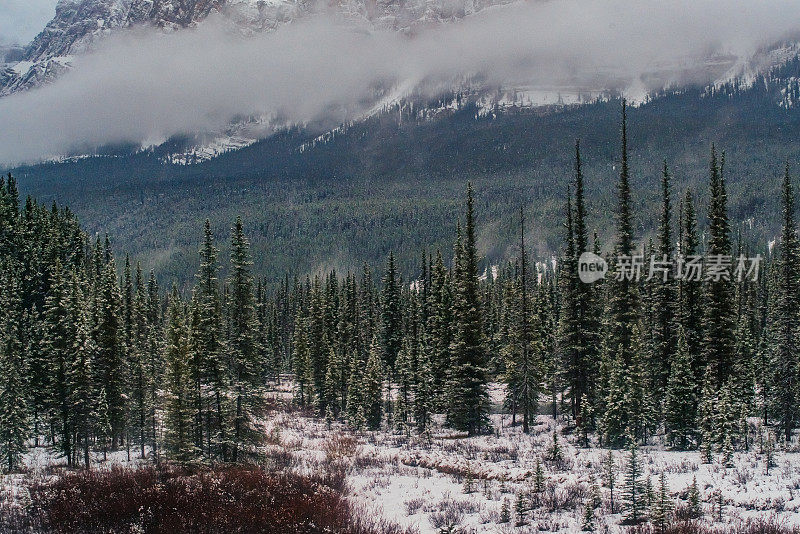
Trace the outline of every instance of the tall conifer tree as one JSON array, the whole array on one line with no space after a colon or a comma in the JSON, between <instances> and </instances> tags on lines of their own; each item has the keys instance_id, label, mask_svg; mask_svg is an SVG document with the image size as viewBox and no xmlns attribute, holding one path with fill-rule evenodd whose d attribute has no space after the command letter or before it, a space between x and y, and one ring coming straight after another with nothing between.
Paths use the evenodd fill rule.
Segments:
<instances>
[{"instance_id":1,"label":"tall conifer tree","mask_svg":"<svg viewBox=\"0 0 800 534\"><path fill-rule=\"evenodd\" d=\"M665 412L665 425L669 442L675 447L684 450L692 446L696 439L697 387L694 372L692 368L692 355L689 350L683 327L679 325L678 332L678 344L677 353L673 359L666 391Z\"/></svg>"},{"instance_id":2,"label":"tall conifer tree","mask_svg":"<svg viewBox=\"0 0 800 534\"><path fill-rule=\"evenodd\" d=\"M223 336L221 320L221 307L218 278L218 251L214 244L214 236L208 218L204 224L203 241L199 252L200 264L197 274L192 303L192 347L190 367L196 434L194 438L196 446L206 449L207 454L212 454L212 449L219 450L220 425L224 419L223 410L223 399L226 394L228 381L227 370L222 358L223 344Z\"/></svg>"},{"instance_id":3,"label":"tall conifer tree","mask_svg":"<svg viewBox=\"0 0 800 534\"><path fill-rule=\"evenodd\" d=\"M232 389L234 407L232 456L234 463L244 456L254 452L253 447L258 440L257 432L253 426L254 411L257 407L259 382L261 375L258 341L256 336L257 322L254 295L254 282L251 271L252 263L248 241L245 236L241 219L237 218L231 237L231 273L228 282L230 289L228 306L229 330L227 347L230 352Z\"/></svg>"},{"instance_id":4,"label":"tall conifer tree","mask_svg":"<svg viewBox=\"0 0 800 534\"><path fill-rule=\"evenodd\" d=\"M688 279L691 274L685 264L699 253L699 238L697 232L697 222L693 198L691 190L687 188L682 204L680 246L680 256L683 263L681 277L678 283L680 314L680 322L683 328L686 339L687 349L692 356L692 369L695 375L695 383L698 387L703 376L705 367L702 355L702 286L700 280ZM700 394L698 389L695 394Z\"/></svg>"},{"instance_id":5,"label":"tall conifer tree","mask_svg":"<svg viewBox=\"0 0 800 534\"><path fill-rule=\"evenodd\" d=\"M465 431L472 435L485 431L488 425L488 397L486 367L486 357L484 351L481 302L478 288L477 257L474 218L474 203L472 187L469 183L467 190L467 205L464 232L457 241L455 259L453 314L453 339L451 343L450 407L448 413L448 421L457 429Z\"/></svg>"},{"instance_id":6,"label":"tall conifer tree","mask_svg":"<svg viewBox=\"0 0 800 534\"><path fill-rule=\"evenodd\" d=\"M367 362L362 384L363 392L363 403L361 409L361 414L368 429L372 430L376 430L380 428L383 412L384 368L381 357L379 344L376 337L373 341Z\"/></svg>"},{"instance_id":7,"label":"tall conifer tree","mask_svg":"<svg viewBox=\"0 0 800 534\"><path fill-rule=\"evenodd\" d=\"M165 335L166 339L164 360L166 365L165 380L165 413L164 417L165 431L165 448L170 458L178 462L185 463L194 459L197 451L193 437L194 410L192 404L192 389L189 365L189 338L184 306L181 301L176 287L173 287L170 299L168 321Z\"/></svg>"},{"instance_id":8,"label":"tall conifer tree","mask_svg":"<svg viewBox=\"0 0 800 534\"><path fill-rule=\"evenodd\" d=\"M595 294L594 287L590 284L581 283L577 278L577 261L570 275L574 281L574 297L571 302L575 309L568 312L574 318L575 340L573 366L570 372L572 376L571 392L573 411L573 418L583 426L591 423L583 412L585 402L593 403L597 376L597 367L600 323L596 307L593 302ZM573 223L574 255L576 260L585 252L590 252L587 226L583 175L580 142L576 140L574 169L575 203Z\"/></svg>"},{"instance_id":9,"label":"tall conifer tree","mask_svg":"<svg viewBox=\"0 0 800 534\"><path fill-rule=\"evenodd\" d=\"M28 420L28 411L25 380L27 375L25 367L21 334L22 304L19 293L20 287L17 270L7 263L0 268L0 279L2 286L0 293L0 306L3 310L3 318L0 327L0 464L10 472L19 467L26 448L25 443L29 435Z\"/></svg>"},{"instance_id":10,"label":"tall conifer tree","mask_svg":"<svg viewBox=\"0 0 800 534\"><path fill-rule=\"evenodd\" d=\"M654 274L653 316L653 340L652 355L653 393L656 398L662 398L666 388L672 360L676 352L677 345L676 326L677 296L674 272L670 266L665 274ZM657 249L653 251L658 261L665 262L660 266L673 265L674 255L672 224L672 215L670 183L671 178L666 162L664 162L661 184L662 194L662 207L658 233Z\"/></svg>"},{"instance_id":11,"label":"tall conifer tree","mask_svg":"<svg viewBox=\"0 0 800 534\"><path fill-rule=\"evenodd\" d=\"M531 322L533 311L528 279L527 259L524 236L524 212L520 208L520 244L519 275L512 286L511 290L514 297L510 303L512 307L507 349L508 353L506 375L509 392L515 396L515 402L522 414L523 432L529 433L530 425L538 410L538 398L541 382L541 361L543 349L539 331Z\"/></svg>"},{"instance_id":12,"label":"tall conifer tree","mask_svg":"<svg viewBox=\"0 0 800 534\"><path fill-rule=\"evenodd\" d=\"M727 197L724 176L724 153L722 160L722 164L718 163L715 149L712 145L710 169L710 199L708 211L709 227L709 238L704 279L704 314L703 318L704 340L703 346L704 364L711 367L711 377L716 388L720 388L727 380L732 368L734 352L735 311L734 306L734 288L730 276L710 276L709 265L731 255L730 227L727 212Z\"/></svg>"},{"instance_id":13,"label":"tall conifer tree","mask_svg":"<svg viewBox=\"0 0 800 534\"><path fill-rule=\"evenodd\" d=\"M782 187L782 229L775 278L776 283L772 318L770 327L773 375L772 380L772 412L785 439L789 440L798 420L798 352L800 320L800 264L800 242L797 235L795 212L795 198L789 169L787 164Z\"/></svg>"},{"instance_id":14,"label":"tall conifer tree","mask_svg":"<svg viewBox=\"0 0 800 534\"><path fill-rule=\"evenodd\" d=\"M605 371L606 393L603 405L604 433L607 440L617 444L634 425L630 418L631 385L639 382L636 373L637 363L633 358L641 356L635 349L635 333L638 321L639 297L634 273L628 269L621 275L609 280L606 288L608 297L607 314L603 343L603 364ZM616 232L615 257L612 262L612 268L622 265L616 262L626 261L632 263L632 258L635 253L634 244L627 139L627 114L625 100L622 109L622 150L620 175L617 190Z\"/></svg>"},{"instance_id":15,"label":"tall conifer tree","mask_svg":"<svg viewBox=\"0 0 800 534\"><path fill-rule=\"evenodd\" d=\"M395 263L394 254L390 252L384 276L382 280L381 301L381 345L383 361L389 371L394 370L395 362L402 347L402 325L401 290L399 276Z\"/></svg>"},{"instance_id":16,"label":"tall conifer tree","mask_svg":"<svg viewBox=\"0 0 800 534\"><path fill-rule=\"evenodd\" d=\"M558 266L558 282L560 295L560 308L557 341L557 349L561 362L554 362L550 379L553 396L555 400L557 386L562 370L565 370L565 379L569 381L570 389L570 398L573 417L577 415L578 398L580 387L579 335L578 331L580 327L577 309L578 305L576 296L578 281L578 266L575 246L571 187L568 186L565 213L565 240L564 251ZM553 404L554 418L556 405L554 400Z\"/></svg>"}]
</instances>

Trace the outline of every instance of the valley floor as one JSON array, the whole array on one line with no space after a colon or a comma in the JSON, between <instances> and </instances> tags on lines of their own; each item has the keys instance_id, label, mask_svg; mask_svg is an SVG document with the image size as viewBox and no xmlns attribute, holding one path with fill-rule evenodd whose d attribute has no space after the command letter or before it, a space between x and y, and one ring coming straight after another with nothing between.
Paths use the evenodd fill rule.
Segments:
<instances>
[{"instance_id":1,"label":"valley floor","mask_svg":"<svg viewBox=\"0 0 800 534\"><path fill-rule=\"evenodd\" d=\"M579 532L587 526L584 516L586 504L598 490L600 499L592 524L596 532L623 532L624 492L628 451L613 450L617 478L612 512L611 490L605 483L607 449L577 447L576 438L550 416L540 415L528 436L505 414L493 413L494 435L467 438L446 430L438 420L434 432L427 438L395 431L351 432L339 425L287 408L277 408L264 423L266 435L265 457L297 471L311 473L338 465L347 469L348 497L361 505L367 514L425 533L446 532ZM655 493L662 471L665 475L673 507L687 506L688 488L695 477L702 498L703 524L725 532L752 519L765 519L785 527L800 527L800 451L776 451L774 465L766 475L766 459L757 441L749 452L735 452L732 467L725 467L717 454L711 464L703 463L699 452L667 451L655 438L652 444L641 448L643 482L650 478ZM56 459L43 448L36 448L26 456L27 475L5 475L0 503L25 505L24 480L52 477L58 471ZM130 461L125 451L117 451L99 465L138 464L134 450ZM557 463L550 460L555 425L564 459ZM534 486L537 459L543 468L545 486L537 492ZM287 400L291 394L286 387L275 395L277 401ZM503 392L495 388L492 394L497 405Z\"/></svg>"},{"instance_id":2,"label":"valley floor","mask_svg":"<svg viewBox=\"0 0 800 534\"><path fill-rule=\"evenodd\" d=\"M358 451L349 479L351 495L395 523L416 528L423 534L443 531L488 532L580 532L584 526L585 503L590 497L593 483L599 487L602 503L595 513L595 532L617 532L622 530L627 450L613 450L617 473L612 514L610 489L602 482L607 449L576 447L576 436L566 435L560 423L557 427L564 458L561 462L550 462L554 424L552 416L539 415L529 435L522 434L521 426L511 427L511 415L493 414L494 436L460 437L440 427L429 439L393 432L357 433ZM656 492L660 475L664 471L674 507L686 506L689 488L695 476L703 502L704 522L723 529L746 522L748 518L768 519L786 527L800 526L800 452L775 452L774 466L766 476L765 459L756 442L749 452L735 452L733 467L726 468L717 456L711 464L703 464L700 452L668 451L661 444L642 447L643 482L649 477ZM329 429L324 421L283 415L273 421L286 444L302 455L323 454L333 434L348 432L337 427ZM539 495L533 490L537 458L543 467L546 488ZM518 521L515 508L521 494L528 510L523 521ZM510 522L502 523L504 502L509 511ZM495 388L492 393L497 405L502 392ZM722 494L722 522L717 507Z\"/></svg>"}]
</instances>

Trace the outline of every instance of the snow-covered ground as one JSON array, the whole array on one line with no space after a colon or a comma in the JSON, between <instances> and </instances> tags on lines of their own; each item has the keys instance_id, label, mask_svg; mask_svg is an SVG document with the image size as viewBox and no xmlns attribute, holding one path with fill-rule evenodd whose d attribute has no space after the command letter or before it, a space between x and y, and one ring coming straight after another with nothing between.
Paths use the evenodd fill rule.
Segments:
<instances>
[{"instance_id":1,"label":"snow-covered ground","mask_svg":"<svg viewBox=\"0 0 800 534\"><path fill-rule=\"evenodd\" d=\"M539 415L529 435L522 434L520 426L510 427L510 415L493 414L494 435L464 438L442 428L441 421L429 438L392 431L351 433L339 425L295 414L278 414L269 423L282 442L311 467L324 456L334 435L352 436L359 442L347 478L351 497L383 517L401 525L416 527L421 534L438 532L450 522L457 532L579 532L583 528L585 504L594 486L599 488L603 504L595 511L595 532L622 532L624 480L628 451L612 450L617 471L613 514L611 510L611 490L602 483L607 449L576 446L576 437L568 434L560 423L556 427L564 458L559 464L549 460L553 439L554 422L551 416ZM687 504L689 486L695 477L701 496L705 523L721 528L755 517L769 519L785 526L800 526L800 453L776 451L773 466L766 475L766 460L757 441L748 452L736 452L732 467L726 468L717 454L711 464L704 464L699 452L669 451L657 443L640 448L644 482L649 477L655 492L662 471L665 475L674 507ZM520 494L528 504L527 525L516 526L515 508ZM537 459L542 466L545 478L544 491L536 493L534 486ZM510 523L501 523L503 503L510 511ZM500 387L492 390L496 404L503 395ZM722 524L718 520L719 494L723 501Z\"/></svg>"},{"instance_id":2,"label":"snow-covered ground","mask_svg":"<svg viewBox=\"0 0 800 534\"><path fill-rule=\"evenodd\" d=\"M268 458L290 458L291 469L310 472L340 464L347 467L349 496L377 516L418 530L420 534L440 532L581 532L586 503L598 490L602 502L595 512L595 532L622 532L624 483L628 451L612 450L617 472L613 514L611 508L611 489L603 484L607 449L578 447L575 436L549 415L539 415L528 436L522 433L520 426L512 427L509 415L492 414L495 434L468 438L445 429L438 418L433 432L425 437L399 431L353 432L338 424L283 408L269 414L264 424L266 434L265 453ZM655 491L662 471L665 475L674 507L688 504L688 488L695 477L702 499L704 522L722 529L754 517L770 519L785 526L800 526L800 452L775 451L774 466L766 474L766 460L757 439L749 452L736 452L732 467L725 467L717 454L712 464L704 464L699 452L666 451L657 441L640 449L644 481L650 478ZM27 454L25 461L30 476L47 478L57 473L62 462L40 447ZM0 505L14 501L25 504L24 475L8 475L3 478ZM102 455L95 453L96 466L130 463L123 449L110 454L107 462L100 462ZM564 459L555 463L549 458L555 429ZM522 525L517 525L516 506L521 495L529 510ZM544 472L544 485L537 493L535 485L537 460ZM287 400L291 395L288 384L275 394L278 400ZM491 392L497 407L502 396L502 388L494 387ZM136 450L131 451L131 464L139 463ZM723 503L721 524L718 509L719 495ZM502 509L507 508L510 521L504 523Z\"/></svg>"}]
</instances>

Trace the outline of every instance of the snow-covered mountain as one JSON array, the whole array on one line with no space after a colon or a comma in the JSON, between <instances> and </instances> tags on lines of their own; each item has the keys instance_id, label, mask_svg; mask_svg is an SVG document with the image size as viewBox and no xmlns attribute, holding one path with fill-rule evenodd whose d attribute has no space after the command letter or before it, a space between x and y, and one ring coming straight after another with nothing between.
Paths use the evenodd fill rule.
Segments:
<instances>
[{"instance_id":1,"label":"snow-covered mountain","mask_svg":"<svg viewBox=\"0 0 800 534\"><path fill-rule=\"evenodd\" d=\"M249 35L266 32L321 12L332 13L376 29L391 30L419 36L425 28L467 18L492 6L511 3L516 0L59 0L54 17L31 43L22 48L0 49L0 98L50 83L72 67L74 59L92 50L107 36L133 27L152 27L168 33L197 26L211 16L222 17L237 31ZM705 58L676 56L665 62L651 64L632 81L614 70L600 65L591 71L556 84L547 80L521 79L507 83L484 83L467 73L448 81L442 91L459 95L451 101L441 101L438 107L419 108L413 104L415 97L424 93L423 101L432 91L420 91L419 80L399 80L396 86L376 86L370 99L357 108L333 115L318 125L320 131L334 133L338 124L354 121L389 108L411 105L418 116L430 119L458 108L463 97L478 104L480 115L490 115L508 108L546 106L577 105L594 100L622 88L629 99L643 101L650 91L668 87L676 81L705 84L735 79L751 83L757 74L796 55L800 47L794 41L777 44L749 58L711 51ZM240 116L223 129L185 133L189 139L183 147L163 159L168 162L189 164L213 158L225 152L247 146L275 131L296 124L274 114ZM142 150L160 144L161 140L142 143Z\"/></svg>"},{"instance_id":2,"label":"snow-covered mountain","mask_svg":"<svg viewBox=\"0 0 800 534\"><path fill-rule=\"evenodd\" d=\"M5 65L0 73L0 97L52 81L70 67L74 57L89 50L102 38L118 30L136 26L147 25L171 31L194 26L212 14L219 14L232 22L245 33L268 31L288 22L299 19L321 10L333 10L342 15L367 21L377 27L411 32L423 25L444 22L467 16L489 6L508 2L510 0L335 0L328 2L313 0L59 0L55 16L38 36L25 48L20 61Z\"/></svg>"}]
</instances>

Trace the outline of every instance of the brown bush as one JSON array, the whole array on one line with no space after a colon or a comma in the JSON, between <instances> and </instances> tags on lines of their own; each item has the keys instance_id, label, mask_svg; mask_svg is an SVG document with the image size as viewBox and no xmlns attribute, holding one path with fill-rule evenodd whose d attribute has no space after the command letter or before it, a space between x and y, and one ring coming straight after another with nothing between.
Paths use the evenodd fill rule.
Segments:
<instances>
[{"instance_id":1,"label":"brown bush","mask_svg":"<svg viewBox=\"0 0 800 534\"><path fill-rule=\"evenodd\" d=\"M322 448L326 456L327 462L332 463L344 460L354 460L358 454L359 450L358 440L351 436L341 433L334 433L323 442Z\"/></svg>"},{"instance_id":2,"label":"brown bush","mask_svg":"<svg viewBox=\"0 0 800 534\"><path fill-rule=\"evenodd\" d=\"M253 467L233 467L213 469L187 470L173 467L160 469L149 467L130 469L117 467L109 470L82 472L67 474L53 482L32 488L33 509L41 525L32 532L89 534L99 532L111 534L135 532L150 534L285 533L310 534L323 532L377 534L385 531L385 526L367 526L362 514L352 508L336 486L343 486L344 482L327 477L309 477L283 473L272 473Z\"/></svg>"}]
</instances>

